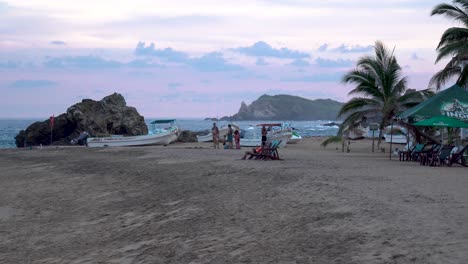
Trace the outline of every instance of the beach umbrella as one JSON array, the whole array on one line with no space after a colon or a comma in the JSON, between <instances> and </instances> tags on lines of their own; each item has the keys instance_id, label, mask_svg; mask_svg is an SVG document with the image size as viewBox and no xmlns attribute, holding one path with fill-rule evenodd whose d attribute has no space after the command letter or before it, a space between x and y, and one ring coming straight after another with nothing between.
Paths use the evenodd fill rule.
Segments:
<instances>
[{"instance_id":1,"label":"beach umbrella","mask_svg":"<svg viewBox=\"0 0 468 264\"><path fill-rule=\"evenodd\" d=\"M440 127L461 128L468 128L468 123L461 121L461 120L445 116L436 116L431 118L420 121L413 124L413 125L418 126L423 126Z\"/></svg>"},{"instance_id":2,"label":"beach umbrella","mask_svg":"<svg viewBox=\"0 0 468 264\"><path fill-rule=\"evenodd\" d=\"M461 121L458 119L451 118L446 116L436 116L431 118L420 121L413 124L413 125L418 126L424 126L448 128L468 128L468 123ZM442 135L442 142L443 140L443 133Z\"/></svg>"}]
</instances>

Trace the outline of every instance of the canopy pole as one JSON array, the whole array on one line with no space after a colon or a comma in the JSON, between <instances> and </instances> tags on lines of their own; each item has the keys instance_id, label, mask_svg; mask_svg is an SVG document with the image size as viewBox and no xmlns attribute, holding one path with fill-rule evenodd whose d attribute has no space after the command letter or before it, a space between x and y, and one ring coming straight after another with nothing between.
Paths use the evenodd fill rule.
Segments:
<instances>
[{"instance_id":1,"label":"canopy pole","mask_svg":"<svg viewBox=\"0 0 468 264\"><path fill-rule=\"evenodd\" d=\"M390 136L390 145L389 158L391 161L392 157L392 145L393 139L392 141L393 133L393 123L394 121L392 117L391 127Z\"/></svg>"}]
</instances>

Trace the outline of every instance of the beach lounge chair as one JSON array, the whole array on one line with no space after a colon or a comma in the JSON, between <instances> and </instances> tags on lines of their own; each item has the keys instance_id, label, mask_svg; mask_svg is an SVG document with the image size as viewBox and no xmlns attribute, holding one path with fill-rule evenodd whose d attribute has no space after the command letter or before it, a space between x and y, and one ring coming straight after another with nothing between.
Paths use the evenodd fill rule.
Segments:
<instances>
[{"instance_id":1,"label":"beach lounge chair","mask_svg":"<svg viewBox=\"0 0 468 264\"><path fill-rule=\"evenodd\" d=\"M417 144L413 150L412 151L410 155L409 160L413 160L414 161L418 160L419 156L419 155L427 145L428 144Z\"/></svg>"},{"instance_id":2,"label":"beach lounge chair","mask_svg":"<svg viewBox=\"0 0 468 264\"><path fill-rule=\"evenodd\" d=\"M252 159L256 158L257 160L260 156L261 158L261 154L264 148L266 148L270 147L272 143L270 142L268 142L264 145L266 146L259 146L255 148L254 148L250 151L246 151L244 155L241 159L243 160L248 159Z\"/></svg>"},{"instance_id":3,"label":"beach lounge chair","mask_svg":"<svg viewBox=\"0 0 468 264\"><path fill-rule=\"evenodd\" d=\"M399 160L402 161L406 161L410 160L411 154L414 151L418 144L416 144L406 150L402 150L398 152L399 156Z\"/></svg>"},{"instance_id":4,"label":"beach lounge chair","mask_svg":"<svg viewBox=\"0 0 468 264\"><path fill-rule=\"evenodd\" d=\"M431 153L427 155L427 164L430 166L434 166L441 165L445 164L445 163L449 156L451 151L453 148L453 146L443 146L439 151L438 153Z\"/></svg>"},{"instance_id":5,"label":"beach lounge chair","mask_svg":"<svg viewBox=\"0 0 468 264\"><path fill-rule=\"evenodd\" d=\"M443 145L438 144L434 144L429 150L424 151L424 150L419 153L419 157L420 165L428 165L430 164L429 160L429 156L436 155L438 155L439 152L442 146Z\"/></svg>"},{"instance_id":6,"label":"beach lounge chair","mask_svg":"<svg viewBox=\"0 0 468 264\"><path fill-rule=\"evenodd\" d=\"M412 155L412 160L421 162L424 157L427 153L434 152L434 148L435 149L441 146L438 144L432 143L428 143L424 145L423 149L419 151L415 151Z\"/></svg>"},{"instance_id":7,"label":"beach lounge chair","mask_svg":"<svg viewBox=\"0 0 468 264\"><path fill-rule=\"evenodd\" d=\"M452 154L447 160L449 166L451 166L454 164L459 164L463 166L468 167L468 164L464 155L465 155L465 153L468 149L468 145L467 145L455 153Z\"/></svg>"},{"instance_id":8,"label":"beach lounge chair","mask_svg":"<svg viewBox=\"0 0 468 264\"><path fill-rule=\"evenodd\" d=\"M252 149L252 151L247 151L243 157L242 158L243 160L248 159L259 159L263 160L274 159L279 159L279 155L277 149L281 142L281 140L275 140L269 143L268 143L263 147L259 147L255 149Z\"/></svg>"},{"instance_id":9,"label":"beach lounge chair","mask_svg":"<svg viewBox=\"0 0 468 264\"><path fill-rule=\"evenodd\" d=\"M279 154L277 149L281 143L281 140L276 140L274 141L273 141L270 147L264 148L262 150L260 159L265 160L278 160L280 159Z\"/></svg>"}]
</instances>

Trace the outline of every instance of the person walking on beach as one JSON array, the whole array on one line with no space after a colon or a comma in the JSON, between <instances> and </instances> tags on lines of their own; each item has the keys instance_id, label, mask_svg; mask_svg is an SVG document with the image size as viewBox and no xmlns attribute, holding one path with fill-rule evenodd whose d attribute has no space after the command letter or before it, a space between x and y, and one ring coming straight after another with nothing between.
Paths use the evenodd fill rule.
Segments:
<instances>
[{"instance_id":1,"label":"person walking on beach","mask_svg":"<svg viewBox=\"0 0 468 264\"><path fill-rule=\"evenodd\" d=\"M261 135L262 133L262 146L265 146L267 139L267 130L265 126L262 126Z\"/></svg>"},{"instance_id":2,"label":"person walking on beach","mask_svg":"<svg viewBox=\"0 0 468 264\"><path fill-rule=\"evenodd\" d=\"M213 141L214 149L219 149L219 130L216 124L217 123L213 123L213 126L211 130L212 132Z\"/></svg>"},{"instance_id":3,"label":"person walking on beach","mask_svg":"<svg viewBox=\"0 0 468 264\"><path fill-rule=\"evenodd\" d=\"M231 124L228 124L227 141L229 148L232 149L233 147L233 128L232 130Z\"/></svg>"},{"instance_id":4,"label":"person walking on beach","mask_svg":"<svg viewBox=\"0 0 468 264\"><path fill-rule=\"evenodd\" d=\"M234 137L235 145L236 149L240 149L240 134L238 130L235 130L234 133Z\"/></svg>"}]
</instances>

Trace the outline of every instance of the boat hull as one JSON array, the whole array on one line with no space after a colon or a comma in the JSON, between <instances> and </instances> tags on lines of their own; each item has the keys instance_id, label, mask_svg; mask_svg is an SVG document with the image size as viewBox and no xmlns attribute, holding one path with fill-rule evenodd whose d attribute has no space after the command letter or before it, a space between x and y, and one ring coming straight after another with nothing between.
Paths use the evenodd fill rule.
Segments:
<instances>
[{"instance_id":1,"label":"boat hull","mask_svg":"<svg viewBox=\"0 0 468 264\"><path fill-rule=\"evenodd\" d=\"M281 140L281 142L279 146L277 147L281 148L285 147L291 137L291 133L290 132L288 133L283 133L269 137L268 140L269 141L277 140ZM253 147L260 146L262 143L261 138L248 139L242 138L240 140L240 145L243 147Z\"/></svg>"},{"instance_id":2,"label":"boat hull","mask_svg":"<svg viewBox=\"0 0 468 264\"><path fill-rule=\"evenodd\" d=\"M88 138L87 143L89 147L113 147L136 146L159 145L167 145L177 140L177 133L171 132L158 134L148 135L134 136L124 137L102 137Z\"/></svg>"},{"instance_id":3,"label":"boat hull","mask_svg":"<svg viewBox=\"0 0 468 264\"><path fill-rule=\"evenodd\" d=\"M407 137L404 135L395 135L385 134L384 137L385 137L385 141L388 143L392 142L394 144L406 144L407 142Z\"/></svg>"},{"instance_id":4,"label":"boat hull","mask_svg":"<svg viewBox=\"0 0 468 264\"><path fill-rule=\"evenodd\" d=\"M292 133L291 137L287 143L290 144L296 144L303 139L302 138L297 132L292 132Z\"/></svg>"},{"instance_id":5,"label":"boat hull","mask_svg":"<svg viewBox=\"0 0 468 264\"><path fill-rule=\"evenodd\" d=\"M211 142L213 139L212 133L210 133L206 135L197 135L197 138L198 142ZM228 127L221 127L223 128L219 128L219 140L223 140L224 136L227 135L228 131ZM238 126L234 125L232 125L232 127L233 131L237 130L240 131L240 129Z\"/></svg>"}]
</instances>

